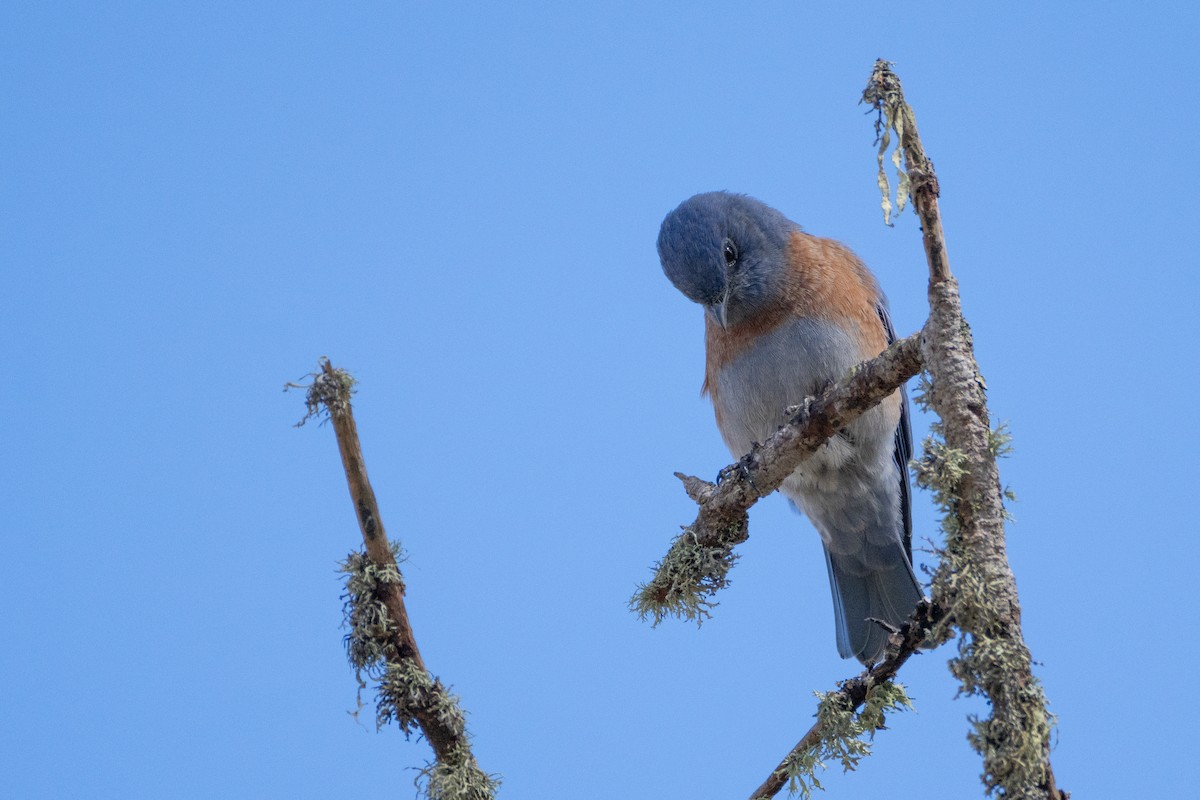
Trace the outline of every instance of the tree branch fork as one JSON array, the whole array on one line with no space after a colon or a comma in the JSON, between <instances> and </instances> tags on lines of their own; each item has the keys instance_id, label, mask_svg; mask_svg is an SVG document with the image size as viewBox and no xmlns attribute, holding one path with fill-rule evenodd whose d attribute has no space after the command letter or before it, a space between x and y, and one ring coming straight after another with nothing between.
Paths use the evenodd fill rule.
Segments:
<instances>
[{"instance_id":1,"label":"tree branch fork","mask_svg":"<svg viewBox=\"0 0 1200 800\"><path fill-rule=\"evenodd\" d=\"M760 499L774 492L793 471L845 426L889 396L923 369L922 331L897 341L875 358L858 364L842 379L788 411L788 421L763 443L756 443L745 457L721 470L717 484L693 476L676 473L689 497L699 506L696 518L675 541L650 582L640 587L630 606L656 624L668 615L702 621L716 603L710 597L727 584L726 575L734 560L732 548L748 539L748 509ZM892 630L884 660L841 682L835 692L824 697L822 703L853 711L864 705L872 689L891 682L901 666L923 645L929 644L929 632L944 614L924 599L900 630ZM826 727L820 718L752 795L751 800L765 800L776 795L796 774L793 764L800 755L820 745Z\"/></svg>"},{"instance_id":2,"label":"tree branch fork","mask_svg":"<svg viewBox=\"0 0 1200 800\"><path fill-rule=\"evenodd\" d=\"M1016 587L1005 555L1003 494L996 464L999 436L990 430L984 389L947 252L938 204L939 184L919 138L915 118L889 62L877 61L862 99L878 111L879 174L886 222L893 208L883 164L891 132L896 133L897 214L911 196L921 227L929 274L930 316L920 332L898 342L792 412L785 426L733 465L722 470L718 484L676 473L699 508L696 520L678 535L647 585L640 586L629 605L656 624L667 615L702 621L716 603L710 598L728 583L727 574L736 559L732 548L748 538L748 508L778 488L797 466L849 422L882 400L924 368L932 380L924 402L939 416L918 473L919 483L933 490L944 512L943 527L948 539L932 585L933 600L920 602L908 622L890 636L885 659L823 696L816 723L752 796L752 800L771 798L791 779L808 795L822 754L838 758L849 769L870 749L860 738L882 726L881 700L871 692L884 688L892 708L908 700L892 681L898 669L922 644L936 644L951 635L951 625L959 631L959 654L949 664L967 694L984 693L993 707L989 718L972 722L975 731L968 737L984 761L982 780L989 792L1000 789L1005 797L1067 800L1070 795L1057 787L1049 756L1050 716L1021 634ZM930 447L953 459L954 470L943 469Z\"/></svg>"},{"instance_id":3,"label":"tree branch fork","mask_svg":"<svg viewBox=\"0 0 1200 800\"><path fill-rule=\"evenodd\" d=\"M955 453L957 474L926 479L945 511L946 548L933 581L932 600L921 601L908 621L890 635L884 658L821 697L817 721L751 797L755 800L771 798L791 780L819 786L812 770L824 754L851 768L870 746L860 739L883 726L882 712L908 702L893 678L913 653L950 635L950 625L959 631L959 654L950 665L968 693L985 693L994 710L988 719L975 721L970 740L984 758L984 786L1009 798L1068 799L1057 787L1049 758L1050 717L1021 634L1016 588L1004 551L1003 503L982 382L947 255L938 204L938 179L921 145L914 116L888 63L878 60L863 98L879 112L879 178L886 221L892 208L883 163L890 132L896 133L897 213L910 196L920 224L929 270L930 318L919 332L899 341L789 412L785 425L721 474L717 483L676 473L698 508L696 519L675 539L648 584L641 586L629 604L643 617L706 619L736 557L732 549L748 538L748 508L777 489L795 469L840 430L924 369L933 381L927 404L937 413L943 453ZM425 769L428 796L480 800L494 796L495 780L478 769L456 699L425 669L404 606L404 585L368 480L349 403L352 379L325 360L308 393L309 417L324 407L333 423L366 551L355 563L348 590L366 602L357 606L378 629L357 639L372 664L382 660L380 715L389 714L406 730L415 723L434 748L437 763Z\"/></svg>"}]
</instances>

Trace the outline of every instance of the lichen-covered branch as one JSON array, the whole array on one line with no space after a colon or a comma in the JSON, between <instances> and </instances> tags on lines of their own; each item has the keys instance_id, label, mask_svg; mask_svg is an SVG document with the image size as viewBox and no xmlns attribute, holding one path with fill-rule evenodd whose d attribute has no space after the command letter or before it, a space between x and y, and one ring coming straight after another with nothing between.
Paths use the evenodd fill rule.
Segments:
<instances>
[{"instance_id":1,"label":"lichen-covered branch","mask_svg":"<svg viewBox=\"0 0 1200 800\"><path fill-rule=\"evenodd\" d=\"M861 758L869 754L872 734L883 727L886 712L911 706L903 686L893 680L899 669L920 647L936 644L928 638L942 615L937 607L923 600L914 611L908 622L892 635L883 661L862 671L859 675L841 682L834 692L815 693L819 700L817 721L768 777L750 796L750 800L768 800L789 784L791 792L808 799L813 788L822 788L817 775L818 769L823 769L826 761L838 761L846 771L855 768Z\"/></svg>"},{"instance_id":2,"label":"lichen-covered branch","mask_svg":"<svg viewBox=\"0 0 1200 800\"><path fill-rule=\"evenodd\" d=\"M950 664L965 693L986 695L993 711L986 720L973 719L972 744L984 758L984 786L1006 798L1065 800L1070 796L1057 788L1048 755L1052 719L1021 634L1016 585L1005 554L1004 523L1006 515L996 459L1007 438L990 427L984 390L949 262L937 201L939 188L935 172L920 143L915 117L888 62L878 61L863 99L878 111L879 179L886 222L893 212L884 160L893 132L896 138L897 214L910 199L920 219L929 272L930 316L919 336L903 340L797 411L782 430L723 472L717 485L677 473L700 510L696 520L677 537L650 583L639 588L630 606L656 623L668 614L701 621L715 604L712 595L727 584L735 545L747 539L747 509L758 499L775 490L797 465L849 420L884 397L924 366L932 378L924 382L921 402L940 416L916 469L919 484L932 490L944 513L945 544L932 586L933 601L921 603L903 629L893 634L885 660L819 698L818 721L756 791L751 800L771 798L787 784L806 797L818 784L816 769L832 759L851 769L869 750L869 736L882 725L884 712L908 704L902 688L891 679L919 645L937 645L959 632L959 654Z\"/></svg>"},{"instance_id":3,"label":"lichen-covered branch","mask_svg":"<svg viewBox=\"0 0 1200 800\"><path fill-rule=\"evenodd\" d=\"M717 484L677 473L690 497L700 506L697 518L673 542L666 556L654 567L655 575L648 584L640 585L629 605L643 618L651 617L655 625L668 615L701 622L716 604L711 597L728 583L727 573L737 558L732 548L748 538L747 511L757 500L774 492L799 464L847 424L891 394L922 368L918 334L895 342L881 355L854 368L846 377L800 407L789 410L790 420L764 443L755 445L749 454L723 470Z\"/></svg>"},{"instance_id":4,"label":"lichen-covered branch","mask_svg":"<svg viewBox=\"0 0 1200 800\"><path fill-rule=\"evenodd\" d=\"M366 550L350 554L341 567L347 577L345 613L349 632L346 638L347 653L361 684L363 674L377 682L377 725L395 722L407 736L416 727L432 746L436 761L421 770L418 779L429 800L493 800L498 779L481 771L471 751L464 716L457 698L425 668L404 604L405 586L398 566L399 546L388 542L373 489L370 485L350 402L355 381L347 372L335 369L325 358L306 392L307 414L300 424L312 417L326 414L333 424L351 496Z\"/></svg>"},{"instance_id":5,"label":"lichen-covered branch","mask_svg":"<svg viewBox=\"0 0 1200 800\"><path fill-rule=\"evenodd\" d=\"M930 381L921 400L940 417L917 470L919 483L933 490L945 513L946 541L932 585L933 602L946 612L942 624L960 631L958 656L950 663L966 694L984 694L991 703L991 716L973 720L972 744L982 756L984 786L1006 798L1062 800L1068 796L1056 787L1049 756L1052 721L1040 683L1032 674L1030 653L1023 640L1016 584L1006 556L1004 497L996 461L999 438L990 425L983 380L975 360L969 327L963 317L957 283L951 274L938 205L939 188L934 170L921 145L915 119L889 63L877 61L863 99L878 110L882 127L896 132L910 184L913 205L920 219L930 275L929 290L930 316L924 328L921 350Z\"/></svg>"}]
</instances>

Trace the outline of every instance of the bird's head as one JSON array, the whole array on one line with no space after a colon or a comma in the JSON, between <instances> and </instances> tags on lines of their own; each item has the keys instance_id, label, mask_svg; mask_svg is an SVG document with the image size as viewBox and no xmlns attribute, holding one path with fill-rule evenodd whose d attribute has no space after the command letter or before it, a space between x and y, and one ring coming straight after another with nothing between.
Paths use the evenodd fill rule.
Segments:
<instances>
[{"instance_id":1,"label":"bird's head","mask_svg":"<svg viewBox=\"0 0 1200 800\"><path fill-rule=\"evenodd\" d=\"M724 328L736 326L778 300L783 282L786 249L790 234L800 228L777 211L748 196L723 192L711 192L692 196L667 215L661 226L657 247L664 273L685 296L703 306L714 322Z\"/></svg>"}]
</instances>

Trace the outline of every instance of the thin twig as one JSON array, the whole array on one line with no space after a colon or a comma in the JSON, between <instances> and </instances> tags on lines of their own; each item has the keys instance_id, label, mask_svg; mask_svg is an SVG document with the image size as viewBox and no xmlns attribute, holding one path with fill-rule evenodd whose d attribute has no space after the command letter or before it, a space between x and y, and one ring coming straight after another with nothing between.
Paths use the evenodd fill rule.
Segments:
<instances>
[{"instance_id":1,"label":"thin twig","mask_svg":"<svg viewBox=\"0 0 1200 800\"><path fill-rule=\"evenodd\" d=\"M314 382L311 391L321 394L333 392L335 396L321 401L329 411L329 417L332 422L352 501L368 557L377 567L390 566L398 568L385 531L375 494L368 478L360 441L349 398L349 383L342 372L333 368L328 359L321 364L322 372ZM422 670L426 670L407 613L404 599L405 587L400 583L390 585L382 599L387 606L391 623L397 629L393 645L398 657L412 659ZM427 735L432 744L436 739Z\"/></svg>"},{"instance_id":2,"label":"thin twig","mask_svg":"<svg viewBox=\"0 0 1200 800\"><path fill-rule=\"evenodd\" d=\"M335 369L327 358L322 360L320 373L315 373L307 392L308 418L324 409L332 421L352 501L363 538L366 554L375 574L391 575L391 579L370 581L371 602L381 602L386 608L381 647L386 665L381 672L381 719L398 719L407 733L407 721L414 719L435 753L436 764L421 770L427 795L438 800L486 800L493 797L497 780L481 771L472 754L462 712L455 698L438 679L429 674L422 659L405 606L405 589L367 472L350 401L353 379L344 371Z\"/></svg>"},{"instance_id":3,"label":"thin twig","mask_svg":"<svg viewBox=\"0 0 1200 800\"><path fill-rule=\"evenodd\" d=\"M855 711L863 705L871 689L893 679L902 665L926 642L926 633L940 618L940 611L926 600L922 600L907 621L890 637L884 660L864 670L860 674L839 683L832 699ZM822 722L818 721L806 733L765 780L750 796L750 800L767 800L783 789L790 777L789 766L797 761L803 753L818 746L823 738Z\"/></svg>"}]
</instances>

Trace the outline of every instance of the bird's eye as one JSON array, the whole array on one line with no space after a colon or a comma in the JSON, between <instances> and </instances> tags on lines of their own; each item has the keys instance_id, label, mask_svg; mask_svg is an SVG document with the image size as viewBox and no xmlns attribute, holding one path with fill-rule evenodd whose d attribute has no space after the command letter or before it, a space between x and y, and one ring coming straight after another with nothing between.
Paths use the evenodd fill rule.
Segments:
<instances>
[{"instance_id":1,"label":"bird's eye","mask_svg":"<svg viewBox=\"0 0 1200 800\"><path fill-rule=\"evenodd\" d=\"M738 256L738 251L731 239L725 239L723 246L723 255L727 267L731 267L736 263Z\"/></svg>"}]
</instances>

